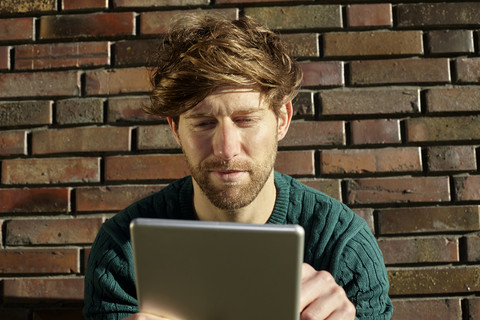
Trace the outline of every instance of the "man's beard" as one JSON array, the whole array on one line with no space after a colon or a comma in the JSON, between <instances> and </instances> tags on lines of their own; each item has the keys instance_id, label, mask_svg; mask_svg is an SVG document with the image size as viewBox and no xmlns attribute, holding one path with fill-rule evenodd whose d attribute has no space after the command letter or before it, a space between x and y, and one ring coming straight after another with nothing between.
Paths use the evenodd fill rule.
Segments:
<instances>
[{"instance_id":1,"label":"man's beard","mask_svg":"<svg viewBox=\"0 0 480 320\"><path fill-rule=\"evenodd\" d=\"M251 161L237 160L226 161L218 159L213 159L205 160L195 167L186 156L189 168L193 178L197 183L203 192L213 205L220 209L232 212L237 209L243 208L253 202L261 191L270 176L273 169L277 153L275 144L274 146L262 161L258 163L252 163ZM234 170L247 172L250 181L246 183L239 182L223 183L218 187L211 179L210 171L227 171Z\"/></svg>"}]
</instances>

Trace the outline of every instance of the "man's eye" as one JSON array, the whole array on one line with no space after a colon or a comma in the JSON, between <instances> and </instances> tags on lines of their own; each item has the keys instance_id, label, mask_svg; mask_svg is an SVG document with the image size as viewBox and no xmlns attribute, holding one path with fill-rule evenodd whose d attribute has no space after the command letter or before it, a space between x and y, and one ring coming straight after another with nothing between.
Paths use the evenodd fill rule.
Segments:
<instances>
[{"instance_id":1,"label":"man's eye","mask_svg":"<svg viewBox=\"0 0 480 320\"><path fill-rule=\"evenodd\" d=\"M236 123L240 125L250 125L254 123L255 123L255 119L250 117L247 117L243 118L239 118L235 120Z\"/></svg>"},{"instance_id":2,"label":"man's eye","mask_svg":"<svg viewBox=\"0 0 480 320\"><path fill-rule=\"evenodd\" d=\"M236 119L237 122L245 122L243 123L253 122L254 120L254 118L250 117L244 117Z\"/></svg>"},{"instance_id":3,"label":"man's eye","mask_svg":"<svg viewBox=\"0 0 480 320\"><path fill-rule=\"evenodd\" d=\"M210 126L215 125L215 122L213 121L200 121L195 124L195 127L202 128Z\"/></svg>"}]
</instances>

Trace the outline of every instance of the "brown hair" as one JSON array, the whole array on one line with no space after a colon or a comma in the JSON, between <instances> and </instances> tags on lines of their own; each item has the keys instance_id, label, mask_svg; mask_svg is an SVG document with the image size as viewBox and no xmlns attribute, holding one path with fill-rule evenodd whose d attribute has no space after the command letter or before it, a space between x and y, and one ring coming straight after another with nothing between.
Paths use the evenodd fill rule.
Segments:
<instances>
[{"instance_id":1,"label":"brown hair","mask_svg":"<svg viewBox=\"0 0 480 320\"><path fill-rule=\"evenodd\" d=\"M184 112L194 107L215 90L224 86L244 86L257 87L277 115L280 106L294 97L302 77L302 73L297 63L290 58L277 35L247 16L235 21L203 14L186 15L172 25L170 31L165 35L158 53L157 62L152 74L151 80L153 88L151 95L151 106L145 108L146 112L176 119Z\"/></svg>"}]
</instances>

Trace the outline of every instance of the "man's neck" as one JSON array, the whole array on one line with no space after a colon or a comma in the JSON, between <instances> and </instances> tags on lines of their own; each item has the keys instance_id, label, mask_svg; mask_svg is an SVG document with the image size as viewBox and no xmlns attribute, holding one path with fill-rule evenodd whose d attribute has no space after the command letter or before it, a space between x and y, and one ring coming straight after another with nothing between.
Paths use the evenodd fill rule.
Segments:
<instances>
[{"instance_id":1,"label":"man's neck","mask_svg":"<svg viewBox=\"0 0 480 320\"><path fill-rule=\"evenodd\" d=\"M258 224L263 224L267 222L273 211L276 199L276 189L274 181L274 174L272 170L271 175L258 195L250 204L242 208L233 210L222 210L212 204L205 195L193 178L194 196L194 206L198 220L213 221L219 221L234 222Z\"/></svg>"}]
</instances>

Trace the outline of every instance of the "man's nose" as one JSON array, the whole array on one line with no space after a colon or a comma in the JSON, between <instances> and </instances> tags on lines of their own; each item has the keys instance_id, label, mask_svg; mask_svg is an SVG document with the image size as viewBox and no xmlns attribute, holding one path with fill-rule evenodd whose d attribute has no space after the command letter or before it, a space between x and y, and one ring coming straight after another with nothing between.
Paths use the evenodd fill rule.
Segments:
<instances>
[{"instance_id":1,"label":"man's nose","mask_svg":"<svg viewBox=\"0 0 480 320\"><path fill-rule=\"evenodd\" d=\"M239 154L241 149L239 132L234 123L230 120L226 120L219 123L216 129L213 144L214 154L215 156L224 160L229 160L234 158Z\"/></svg>"}]
</instances>

